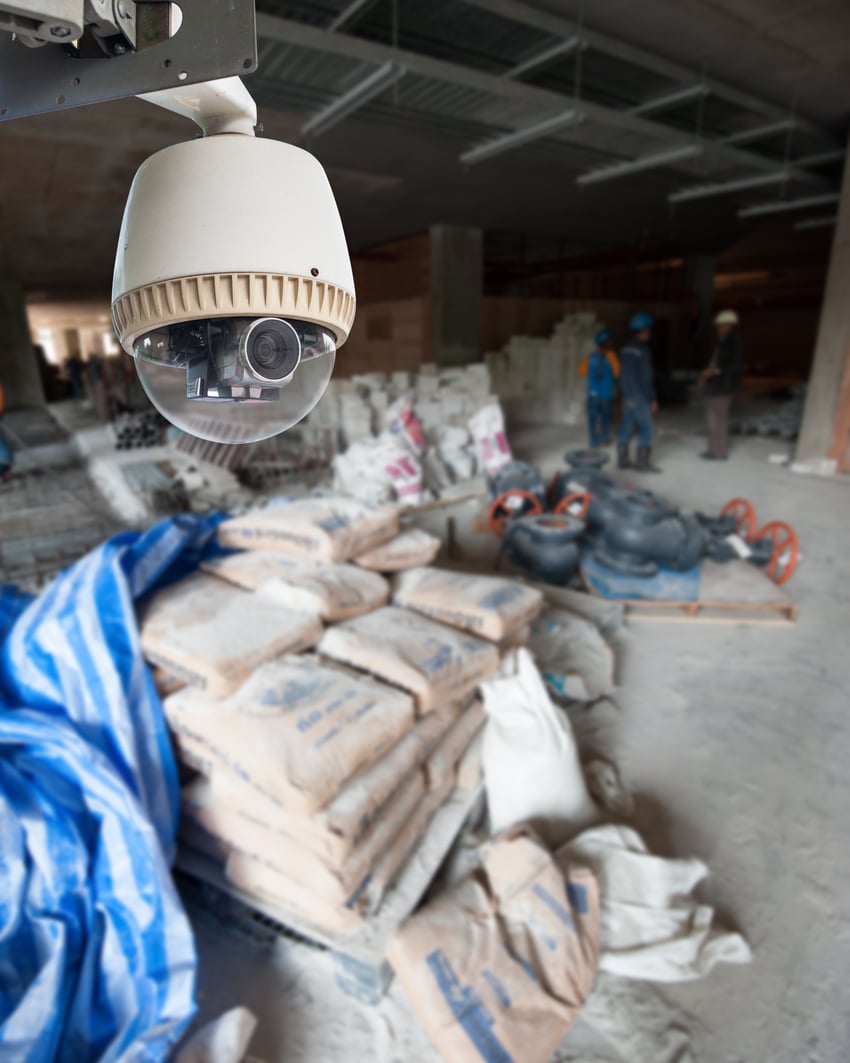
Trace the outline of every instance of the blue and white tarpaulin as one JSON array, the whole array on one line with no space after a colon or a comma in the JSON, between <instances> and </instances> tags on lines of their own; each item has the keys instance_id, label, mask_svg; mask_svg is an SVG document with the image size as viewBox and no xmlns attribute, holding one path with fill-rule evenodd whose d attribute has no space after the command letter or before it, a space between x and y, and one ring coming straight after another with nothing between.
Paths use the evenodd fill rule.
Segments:
<instances>
[{"instance_id":1,"label":"blue and white tarpaulin","mask_svg":"<svg viewBox=\"0 0 850 1063\"><path fill-rule=\"evenodd\" d=\"M120 534L78 562L29 605L1 587L0 615L9 627L0 657L0 1058L6 1063L150 1063L166 1059L193 1016L196 956L190 927L172 883L169 866L174 850L179 798L177 773L160 701L141 653L134 603L153 590L194 569L209 544L219 518L180 517L160 523L148 532Z\"/></svg>"}]
</instances>

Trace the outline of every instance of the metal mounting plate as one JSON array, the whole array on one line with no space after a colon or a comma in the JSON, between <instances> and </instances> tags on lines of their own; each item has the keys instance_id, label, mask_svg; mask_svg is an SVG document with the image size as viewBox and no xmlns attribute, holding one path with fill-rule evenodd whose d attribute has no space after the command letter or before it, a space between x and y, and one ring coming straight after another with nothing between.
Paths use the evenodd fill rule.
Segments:
<instances>
[{"instance_id":1,"label":"metal mounting plate","mask_svg":"<svg viewBox=\"0 0 850 1063\"><path fill-rule=\"evenodd\" d=\"M25 47L11 36L0 32L0 121L54 111L236 75L252 74L258 65L254 0L179 0L183 21L179 31L170 39L139 51L111 57L75 58L58 46L48 45L35 49Z\"/></svg>"}]
</instances>

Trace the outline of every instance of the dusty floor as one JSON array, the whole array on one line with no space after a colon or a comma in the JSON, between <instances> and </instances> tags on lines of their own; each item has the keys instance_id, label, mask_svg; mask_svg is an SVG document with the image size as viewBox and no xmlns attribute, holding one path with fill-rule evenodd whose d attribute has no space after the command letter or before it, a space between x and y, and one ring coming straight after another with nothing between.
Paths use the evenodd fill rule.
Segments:
<instances>
[{"instance_id":1,"label":"dusty floor","mask_svg":"<svg viewBox=\"0 0 850 1063\"><path fill-rule=\"evenodd\" d=\"M837 1063L850 1058L850 1013L845 1005L850 972L850 832L846 823L850 801L850 729L848 725L850 566L846 551L850 521L850 483L799 477L766 459L789 448L779 440L739 440L728 464L700 462L696 415L664 416L655 455L664 470L650 485L682 506L714 511L736 494L752 499L761 520L786 519L798 529L804 557L789 588L800 605L800 621L789 628L695 623L631 623L619 638L620 685L615 704L590 710L579 729L585 741L610 755L638 800L638 826L659 853L700 856L713 870L702 896L751 942L756 960L748 967L720 967L702 982L655 990L626 986L646 1026L668 1029L668 1050L635 1047L620 1056L579 1024L567 1040L558 1059L644 1063L685 1060L676 1047L686 1039L674 1027L689 1030L693 1060L708 1063ZM226 932L198 913L202 1010L208 1018L237 1003L253 1007L261 1017L251 1054L270 1063L326 1063L365 1059L375 1063L437 1060L395 988L380 1010L356 1002L339 990L330 958L293 944L253 944L238 929ZM517 456L538 461L547 473L557 467L565 447L583 442L569 429L537 428L515 434ZM461 534L463 548L473 550L475 541Z\"/></svg>"}]
</instances>

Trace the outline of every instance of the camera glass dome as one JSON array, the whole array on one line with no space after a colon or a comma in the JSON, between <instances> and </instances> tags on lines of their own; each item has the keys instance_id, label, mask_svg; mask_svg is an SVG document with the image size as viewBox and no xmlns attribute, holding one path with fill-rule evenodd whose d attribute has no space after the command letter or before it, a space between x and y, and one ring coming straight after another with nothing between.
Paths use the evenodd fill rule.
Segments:
<instances>
[{"instance_id":1,"label":"camera glass dome","mask_svg":"<svg viewBox=\"0 0 850 1063\"><path fill-rule=\"evenodd\" d=\"M195 436L217 442L248 443L268 438L290 428L309 413L324 393L334 368L336 344L334 334L326 328L298 320L243 318L208 319L165 325L138 337L132 349L143 388L154 405L173 425Z\"/></svg>"}]
</instances>

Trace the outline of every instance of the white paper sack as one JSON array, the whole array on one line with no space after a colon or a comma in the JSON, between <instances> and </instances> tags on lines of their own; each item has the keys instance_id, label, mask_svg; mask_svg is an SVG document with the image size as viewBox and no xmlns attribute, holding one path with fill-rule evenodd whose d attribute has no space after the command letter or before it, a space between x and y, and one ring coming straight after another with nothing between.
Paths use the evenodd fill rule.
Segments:
<instances>
[{"instance_id":1,"label":"white paper sack","mask_svg":"<svg viewBox=\"0 0 850 1063\"><path fill-rule=\"evenodd\" d=\"M499 404L492 404L483 408L470 419L469 425L475 444L479 467L489 475L493 475L512 460L512 454L508 443L503 413Z\"/></svg>"},{"instance_id":2,"label":"white paper sack","mask_svg":"<svg viewBox=\"0 0 850 1063\"><path fill-rule=\"evenodd\" d=\"M551 845L558 845L598 819L598 811L586 787L572 731L567 717L552 704L543 681L528 650L521 649L510 652L504 660L500 677L484 683L481 689L488 719L484 734L482 759L492 832L497 833L526 821Z\"/></svg>"},{"instance_id":3,"label":"white paper sack","mask_svg":"<svg viewBox=\"0 0 850 1063\"><path fill-rule=\"evenodd\" d=\"M530 648L546 682L555 693L563 697L574 697L580 700L595 700L614 691L614 654L593 624L565 610L547 608L531 626ZM570 681L574 676L580 680L580 686Z\"/></svg>"},{"instance_id":4,"label":"white paper sack","mask_svg":"<svg viewBox=\"0 0 850 1063\"><path fill-rule=\"evenodd\" d=\"M564 868L577 861L593 868L600 882L602 901L602 935L600 969L622 977L660 982L682 982L704 977L719 963L749 963L753 955L742 935L712 929L713 908L698 903L692 892L708 873L708 867L697 859L666 859L650 854L639 834L630 828L612 825L587 830L559 849L555 858Z\"/></svg>"}]
</instances>

